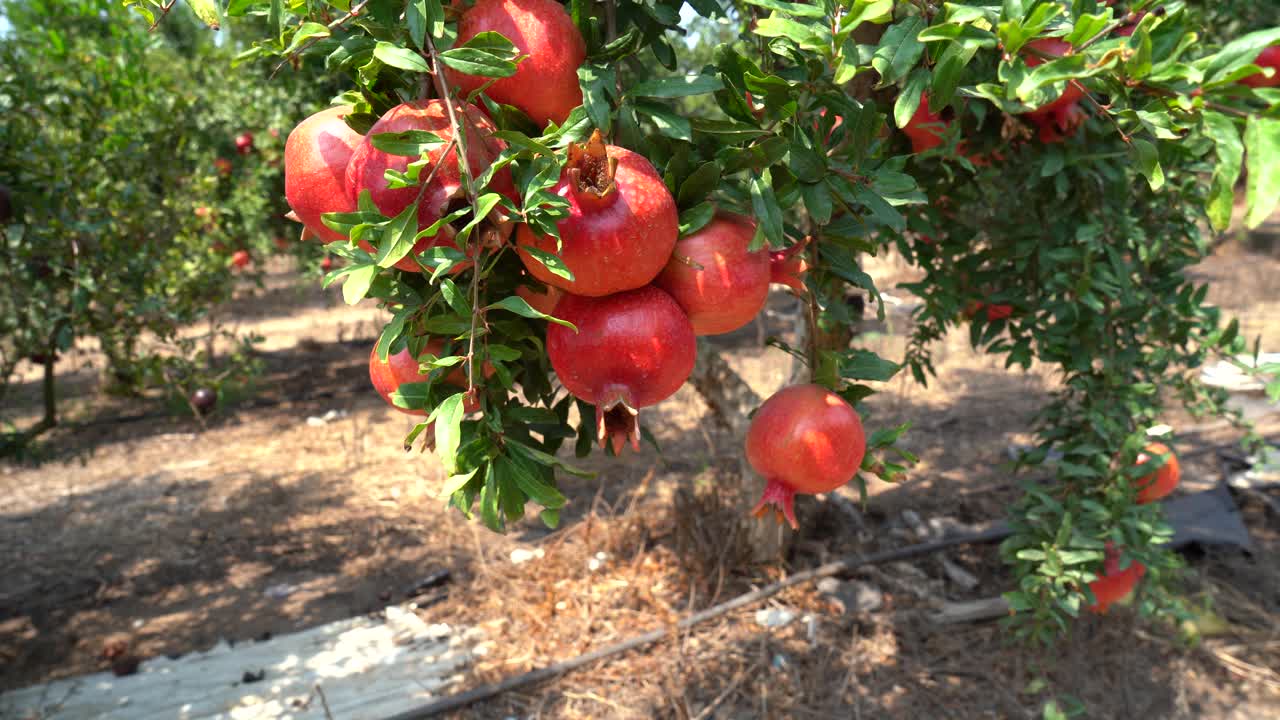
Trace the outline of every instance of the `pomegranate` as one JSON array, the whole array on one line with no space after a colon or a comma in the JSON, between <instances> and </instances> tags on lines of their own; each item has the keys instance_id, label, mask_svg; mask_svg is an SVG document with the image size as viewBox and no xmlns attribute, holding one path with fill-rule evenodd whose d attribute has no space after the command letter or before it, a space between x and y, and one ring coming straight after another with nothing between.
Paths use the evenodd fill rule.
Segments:
<instances>
[{"instance_id":1,"label":"pomegranate","mask_svg":"<svg viewBox=\"0 0 1280 720\"><path fill-rule=\"evenodd\" d=\"M793 527L797 527L793 504L795 493L812 494L832 491L850 481L858 471L866 451L866 438L858 413L840 396L818 385L806 384L783 388L763 403L754 416L746 438L746 455L753 468L767 480L767 486L753 513L760 518L770 506Z\"/></svg>"},{"instance_id":2,"label":"pomegranate","mask_svg":"<svg viewBox=\"0 0 1280 720\"><path fill-rule=\"evenodd\" d=\"M927 93L921 93L920 101L917 110L908 123L902 129L911 141L913 152L920 153L944 144L943 136L949 123L944 122L940 114L931 113Z\"/></svg>"},{"instance_id":3,"label":"pomegranate","mask_svg":"<svg viewBox=\"0 0 1280 720\"><path fill-rule=\"evenodd\" d=\"M367 137L355 148L346 171L346 181L349 193L348 201L354 204L362 191L369 190L373 202L384 215L393 218L421 196L418 212L419 228L426 228L447 214L451 201L465 199L460 178L456 149L449 144L453 134L448 112L443 100L434 99L399 105L389 111L371 128ZM429 166L423 170L422 180L430 178L425 188L419 186L391 189L385 177L385 170L405 171L413 158L388 154L372 146L372 137L381 133L397 133L411 130L429 131L443 139L446 144L437 146L428 153ZM455 104L455 113L466 134L468 168L473 176L481 174L506 145L491 135L497 129L485 114L471 104ZM452 230L442 230L437 236L420 240L411 253L396 264L397 268L412 272L421 271L413 256L424 249L441 244L453 246ZM504 194L516 197L509 171L504 167L496 176L490 187Z\"/></svg>"},{"instance_id":4,"label":"pomegranate","mask_svg":"<svg viewBox=\"0 0 1280 720\"><path fill-rule=\"evenodd\" d=\"M1177 458L1167 446L1162 443L1149 443L1138 456L1135 464L1142 465L1155 461L1161 457L1166 457L1163 466L1134 482L1137 488L1137 503L1146 504L1162 499L1172 493L1180 480L1180 467Z\"/></svg>"},{"instance_id":5,"label":"pomegranate","mask_svg":"<svg viewBox=\"0 0 1280 720\"><path fill-rule=\"evenodd\" d=\"M233 172L233 166L230 160L226 158L220 157L215 159L214 164L215 168L219 175L228 176Z\"/></svg>"},{"instance_id":6,"label":"pomegranate","mask_svg":"<svg viewBox=\"0 0 1280 720\"><path fill-rule=\"evenodd\" d=\"M663 290L649 286L604 297L564 296L556 307L556 315L576 326L577 332L557 324L549 324L546 342L548 356L562 384L571 395L596 406L597 437L602 447L610 444L617 454L629 440L634 451L639 449L638 409L663 401L678 390L693 370L696 353L694 329L676 301Z\"/></svg>"},{"instance_id":7,"label":"pomegranate","mask_svg":"<svg viewBox=\"0 0 1280 720\"><path fill-rule=\"evenodd\" d=\"M230 263L237 268L243 268L249 265L252 260L250 253L246 250L239 250L232 254Z\"/></svg>"},{"instance_id":8,"label":"pomegranate","mask_svg":"<svg viewBox=\"0 0 1280 720\"><path fill-rule=\"evenodd\" d=\"M370 353L369 366L370 378L375 389L387 403L404 413L414 415L427 415L426 410L400 408L392 402L391 395L403 384L427 381L430 372L420 372L420 361L411 354L408 347L403 348L399 353L389 354L386 363L380 360L375 346ZM465 389L467 383L466 371L462 365L457 365L442 379L445 383ZM427 343L424 349L426 353L437 356L444 350L444 342L433 337ZM470 413L479 409L479 402L468 396L463 406L465 412ZM493 373L493 367L486 365L485 370L486 377Z\"/></svg>"},{"instance_id":9,"label":"pomegranate","mask_svg":"<svg viewBox=\"0 0 1280 720\"><path fill-rule=\"evenodd\" d=\"M1005 304L985 304L985 313L989 322L994 322L998 320L1010 318L1013 313L1013 309L1011 305Z\"/></svg>"},{"instance_id":10,"label":"pomegranate","mask_svg":"<svg viewBox=\"0 0 1280 720\"><path fill-rule=\"evenodd\" d=\"M525 58L518 63L516 73L510 77L497 79L468 75L446 67L449 80L468 93L491 81L485 92L493 101L512 105L523 111L541 128L550 120L563 124L570 111L583 103L577 70L586 58L586 46L583 38L562 4L553 0L480 0L459 19L457 45L461 45L481 32L490 31L498 32L511 41Z\"/></svg>"},{"instance_id":11,"label":"pomegranate","mask_svg":"<svg viewBox=\"0 0 1280 720\"><path fill-rule=\"evenodd\" d=\"M189 402L198 414L203 415L214 409L217 401L217 393L210 389L201 387L195 390L189 398Z\"/></svg>"},{"instance_id":12,"label":"pomegranate","mask_svg":"<svg viewBox=\"0 0 1280 720\"><path fill-rule=\"evenodd\" d=\"M235 138L235 145L237 152L243 155L249 154L254 148L254 137L252 133L248 132L243 132Z\"/></svg>"},{"instance_id":13,"label":"pomegranate","mask_svg":"<svg viewBox=\"0 0 1280 720\"><path fill-rule=\"evenodd\" d=\"M1242 78L1240 82L1253 88L1280 87L1280 45L1264 48L1252 63L1262 68L1271 68L1273 72L1269 78L1262 73L1258 73Z\"/></svg>"},{"instance_id":14,"label":"pomegranate","mask_svg":"<svg viewBox=\"0 0 1280 720\"><path fill-rule=\"evenodd\" d=\"M517 228L517 247L528 272L537 279L577 295L601 296L642 287L652 281L667 263L679 235L676 202L651 164L642 156L620 147L605 144L597 129L585 145L570 145L568 160L554 191L571 202L569 215L557 223L562 243L558 252L555 238L537 235L524 224ZM554 274L527 251L528 247L559 255L574 276L572 282Z\"/></svg>"},{"instance_id":15,"label":"pomegranate","mask_svg":"<svg viewBox=\"0 0 1280 720\"><path fill-rule=\"evenodd\" d=\"M807 262L801 253L807 242L802 242L785 249L769 252L770 266L770 282L787 285L797 294L803 296L807 291L803 278L809 267Z\"/></svg>"},{"instance_id":16,"label":"pomegranate","mask_svg":"<svg viewBox=\"0 0 1280 720\"><path fill-rule=\"evenodd\" d=\"M1092 613L1105 614L1111 605L1127 597L1133 590L1145 573L1145 565L1133 560L1127 568L1120 569L1120 553L1111 541L1107 541L1106 546L1103 573L1088 586L1096 601L1086 608Z\"/></svg>"},{"instance_id":17,"label":"pomegranate","mask_svg":"<svg viewBox=\"0 0 1280 720\"><path fill-rule=\"evenodd\" d=\"M303 120L288 136L285 147L284 166L286 199L297 219L311 233L325 243L345 240L346 236L325 226L321 220L321 214L332 212L350 212L356 209L354 198L350 195L346 182L346 169L354 150L364 139L342 120L352 108L340 106L326 109Z\"/></svg>"},{"instance_id":18,"label":"pomegranate","mask_svg":"<svg viewBox=\"0 0 1280 720\"><path fill-rule=\"evenodd\" d=\"M749 253L748 248L755 231L755 223L751 218L722 212L700 231L678 241L671 259L653 283L669 293L687 313L696 335L715 335L733 331L749 323L765 305L771 276L770 259L767 249Z\"/></svg>"},{"instance_id":19,"label":"pomegranate","mask_svg":"<svg viewBox=\"0 0 1280 720\"><path fill-rule=\"evenodd\" d=\"M524 299L533 309L551 316L555 307L564 293L559 288L530 281L530 285L520 285L516 290L516 295ZM532 285L537 285L536 290Z\"/></svg>"},{"instance_id":20,"label":"pomegranate","mask_svg":"<svg viewBox=\"0 0 1280 720\"><path fill-rule=\"evenodd\" d=\"M1075 133L1087 116L1079 106L1079 102L1087 95L1086 91L1076 80L1069 80L1061 95L1055 100L1025 114L1038 128L1040 141L1047 144L1064 141L1067 137ZM1072 45L1058 39L1048 38L1029 42L1027 47L1053 57L1060 57L1070 53ZM1035 67L1044 63L1045 59L1036 54L1029 53L1023 56L1028 67Z\"/></svg>"}]
</instances>

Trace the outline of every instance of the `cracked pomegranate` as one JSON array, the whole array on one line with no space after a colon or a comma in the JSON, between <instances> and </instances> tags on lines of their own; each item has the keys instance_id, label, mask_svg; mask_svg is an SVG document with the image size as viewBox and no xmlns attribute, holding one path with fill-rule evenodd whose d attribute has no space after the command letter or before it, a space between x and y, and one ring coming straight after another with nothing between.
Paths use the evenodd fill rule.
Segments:
<instances>
[{"instance_id":1,"label":"cracked pomegranate","mask_svg":"<svg viewBox=\"0 0 1280 720\"><path fill-rule=\"evenodd\" d=\"M654 283L672 296L687 313L696 335L715 335L733 331L749 323L765 305L770 281L770 259L767 249L749 253L748 248L755 231L755 223L751 218L723 212L700 230L678 241L672 257Z\"/></svg>"},{"instance_id":2,"label":"cracked pomegranate","mask_svg":"<svg viewBox=\"0 0 1280 720\"><path fill-rule=\"evenodd\" d=\"M550 361L562 384L573 396L596 406L597 439L602 446L611 445L616 454L629 442L634 450L639 450L638 409L659 403L677 391L693 370L696 353L696 340L692 326L676 301L663 290L650 286L604 297L564 296L556 307L557 316L573 324L578 331L555 324L548 326L546 347Z\"/></svg>"},{"instance_id":3,"label":"cracked pomegranate","mask_svg":"<svg viewBox=\"0 0 1280 720\"><path fill-rule=\"evenodd\" d=\"M346 236L325 226L321 220L322 214L333 212L351 212L356 208L346 183L347 166L356 147L363 141L363 137L348 127L343 119L351 108L342 106L326 109L303 120L286 139L284 165L286 199L297 218L309 232L325 243L346 240Z\"/></svg>"},{"instance_id":4,"label":"cracked pomegranate","mask_svg":"<svg viewBox=\"0 0 1280 720\"><path fill-rule=\"evenodd\" d=\"M857 473L866 451L865 433L858 413L840 396L821 386L805 384L787 387L777 392L762 404L754 416L746 438L746 455L753 468L767 480L767 486L753 513L759 518L771 507L795 529L797 525L793 506L795 493L813 494L831 491L849 482Z\"/></svg>"},{"instance_id":5,"label":"cracked pomegranate","mask_svg":"<svg viewBox=\"0 0 1280 720\"><path fill-rule=\"evenodd\" d=\"M527 270L537 279L577 295L602 296L643 287L653 280L668 262L679 235L676 202L647 158L623 148L605 144L598 130L585 145L570 145L568 161L553 191L570 201L569 215L558 222L560 248L555 238L535 234L526 224L517 228L517 248ZM529 252L531 248L559 256L574 276L570 281L553 273Z\"/></svg>"},{"instance_id":6,"label":"cracked pomegranate","mask_svg":"<svg viewBox=\"0 0 1280 720\"><path fill-rule=\"evenodd\" d=\"M511 41L525 58L518 63L516 73L509 77L496 79L465 74L446 67L446 76L467 94L492 81L484 92L494 101L515 106L526 113L539 127L544 127L550 119L562 124L572 109L583 103L577 70L586 58L586 43L562 4L553 0L481 0L461 15L456 45L461 45L482 32L490 31L499 33Z\"/></svg>"}]
</instances>

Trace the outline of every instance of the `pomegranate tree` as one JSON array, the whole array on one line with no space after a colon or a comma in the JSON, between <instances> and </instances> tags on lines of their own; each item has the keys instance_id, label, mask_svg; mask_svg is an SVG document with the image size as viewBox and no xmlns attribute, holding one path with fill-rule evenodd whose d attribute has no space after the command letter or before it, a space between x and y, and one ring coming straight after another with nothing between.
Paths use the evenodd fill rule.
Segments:
<instances>
[{"instance_id":1,"label":"pomegranate tree","mask_svg":"<svg viewBox=\"0 0 1280 720\"><path fill-rule=\"evenodd\" d=\"M963 322L974 347L1003 356L1006 365L1054 367L1063 381L1037 419L1038 446L1020 460L1053 476L1016 502L1004 555L1018 576L1008 599L1034 638L1057 631L1107 569L1101 542L1114 537L1128 561L1161 582L1177 564L1162 541L1159 503L1138 504L1129 475L1167 399L1186 399L1198 410L1222 410L1221 402L1188 379L1208 355L1243 352L1238 330L1200 303L1205 293L1186 273L1210 245L1200 232L1230 223L1237 181L1246 166L1245 224L1260 224L1280 197L1275 93L1240 86L1251 60L1280 39L1275 29L1203 44L1196 16L1181 3L1150 0L1135 14L1098 2L746 4L727 13L740 38L690 62L677 3L561 4L539 0L464 0L448 8L416 2L339 14L313 3L289 3L278 33L255 51L288 59L314 51L347 80L351 127L368 129L346 168L349 207L322 215L323 224L348 239L328 246L346 262L328 276L352 303L371 297L389 312L379 353L448 336L451 355L432 361L462 374L417 405L430 414L406 438L410 446L431 426L452 505L501 530L534 501L553 525L565 500L556 487L558 473L577 472L561 452L572 437L578 454L639 445L639 410L673 395L695 368L696 334L729 331L754 317L769 282L788 285L805 328L802 337L770 342L801 363L802 382L763 403L748 433L746 457L768 481L761 502L793 523L792 498L874 478L900 480L916 458L897 443L907 426L862 430L859 409L902 366L929 382L932 346ZM887 307L860 258L893 249L912 265L910 345L900 365L854 343L851 297L866 298L883 319ZM694 373L695 388L716 400L714 383ZM272 12L264 0L249 0L235 10ZM701 3L693 12L722 16L720 5Z\"/></svg>"}]
</instances>

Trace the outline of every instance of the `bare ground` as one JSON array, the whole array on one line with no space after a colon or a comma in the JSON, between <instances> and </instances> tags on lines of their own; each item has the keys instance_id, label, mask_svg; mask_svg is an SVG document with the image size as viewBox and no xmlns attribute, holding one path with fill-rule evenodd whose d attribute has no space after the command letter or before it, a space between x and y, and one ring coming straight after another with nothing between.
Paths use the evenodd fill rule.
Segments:
<instances>
[{"instance_id":1,"label":"bare ground","mask_svg":"<svg viewBox=\"0 0 1280 720\"><path fill-rule=\"evenodd\" d=\"M738 443L707 422L704 405L689 387L645 414L663 449L616 461L593 456L597 479L564 482L571 503L560 529L550 533L533 520L498 537L444 508L435 458L398 449L411 423L368 390L365 358L380 321L376 308L349 308L281 268L223 312L269 338L262 351L268 370L254 399L216 415L206 426L152 412L154 406L97 396L94 352L88 348L61 363L69 425L53 436L43 464L0 467L0 690L102 669L103 643L120 636L142 657L208 648L220 637L244 641L377 610L438 569L454 578L423 612L430 620L482 625L492 639L472 682L495 680L625 639L837 555L905 544L902 509L974 523L999 517L1017 491L1003 464L1008 443L1030 441L1029 421L1055 381L1043 369L1008 373L998 360L972 354L962 332L947 338L938 353L939 378L927 388L896 379L869 403L868 425L913 421L907 443L923 457L907 485L873 487L864 525L857 528L828 504L812 506L813 519L786 566L742 566L729 526ZM788 590L765 605L791 608L808 617L768 631L754 623L754 608L730 614L649 647L469 709L465 717L890 717L919 718L1038 717L1046 699L1083 703L1089 718L1280 717L1280 521L1255 499L1239 497L1258 550L1252 557L1216 550L1192 557L1187 592L1200 606L1211 607L1214 632L1194 647L1122 610L1084 621L1050 654L1012 645L998 623L937 629L921 613L934 598L969 599L999 594L1010 582L991 547L964 548L948 556L982 580L977 591L947 585L936 559L864 571L857 576L885 592L878 612L844 615L808 585ZM1268 251L1229 242L1197 271L1216 285L1211 298L1242 319L1242 330L1274 339L1280 326L1280 262ZM779 351L757 348L761 332L785 332L789 298L773 297L767 328L750 328L721 341L730 363L764 396L785 382L790 366ZM863 343L890 357L902 355L906 314L891 314L887 325L868 327ZM1220 475L1212 452L1186 464L1187 486L1211 486ZM906 267L890 257L872 268L883 288L906 278ZM513 565L509 553L518 547L543 549L543 558ZM34 376L16 395L35 414ZM1194 437L1200 445L1233 439L1213 428ZM325 423L306 422L331 410L340 416ZM1169 423L1186 429L1193 421L1171 414Z\"/></svg>"}]
</instances>

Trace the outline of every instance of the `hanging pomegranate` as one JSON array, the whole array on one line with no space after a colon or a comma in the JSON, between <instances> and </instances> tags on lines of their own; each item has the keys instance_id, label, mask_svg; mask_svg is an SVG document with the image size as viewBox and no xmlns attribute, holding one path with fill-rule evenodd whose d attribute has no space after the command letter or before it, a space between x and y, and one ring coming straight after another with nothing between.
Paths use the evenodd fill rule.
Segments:
<instances>
[{"instance_id":1,"label":"hanging pomegranate","mask_svg":"<svg viewBox=\"0 0 1280 720\"><path fill-rule=\"evenodd\" d=\"M1180 477L1180 466L1177 458L1167 446L1162 443L1149 443L1137 457L1136 464L1141 465L1151 463L1162 457L1166 458L1163 464L1156 470L1138 479L1135 484L1138 489L1137 496L1137 504L1145 504L1157 501L1171 494L1178 484Z\"/></svg>"},{"instance_id":2,"label":"hanging pomegranate","mask_svg":"<svg viewBox=\"0 0 1280 720\"><path fill-rule=\"evenodd\" d=\"M754 416L746 437L746 456L751 465L768 483L753 513L760 518L770 506L794 528L798 527L793 506L795 493L813 494L831 491L850 481L858 471L866 451L865 434L858 414L843 398L823 387L811 383L787 387L777 392L762 404Z\"/></svg>"},{"instance_id":3,"label":"hanging pomegranate","mask_svg":"<svg viewBox=\"0 0 1280 720\"><path fill-rule=\"evenodd\" d=\"M676 392L694 369L696 341L692 326L676 301L663 290L651 286L598 298L565 294L556 307L556 316L573 324L578 332L557 324L548 325L547 352L554 369L569 394L596 406L597 437L602 446L609 444L617 454L628 441L635 450L639 449L638 409L656 404Z\"/></svg>"},{"instance_id":4,"label":"hanging pomegranate","mask_svg":"<svg viewBox=\"0 0 1280 720\"><path fill-rule=\"evenodd\" d=\"M943 120L941 115L931 112L927 93L921 93L919 104L915 113L902 130L910 139L914 153L920 153L944 144L944 135L949 124Z\"/></svg>"},{"instance_id":5,"label":"hanging pomegranate","mask_svg":"<svg viewBox=\"0 0 1280 720\"><path fill-rule=\"evenodd\" d=\"M346 236L325 226L321 220L323 213L354 211L356 206L347 186L346 171L354 149L363 141L363 137L348 127L343 119L350 111L351 107L341 106L327 109L308 117L292 131L286 141L284 163L286 200L305 229L325 243L346 240Z\"/></svg>"},{"instance_id":6,"label":"hanging pomegranate","mask_svg":"<svg viewBox=\"0 0 1280 720\"><path fill-rule=\"evenodd\" d=\"M443 100L433 99L399 105L389 111L373 125L368 134L354 151L346 171L346 180L352 204L364 190L370 191L372 202L385 216L394 217L420 197L418 223L420 229L430 226L447 213L453 200L466 200L460 177L456 148L451 141L454 136L448 111ZM387 153L373 147L372 138L380 133L398 133L412 130L432 132L445 141L427 153L428 166L422 170L421 178L427 185L391 189L385 177L386 170L404 172L415 158ZM483 172L506 146L504 142L491 136L497 127L474 105L455 103L454 108L459 124L464 128L468 168L473 177ZM397 263L395 267L412 272L420 271L413 255L435 245L453 246L453 231L445 229L434 237L421 239L410 254ZM515 194L509 171L505 168L496 173L490 188L514 198Z\"/></svg>"},{"instance_id":7,"label":"hanging pomegranate","mask_svg":"<svg viewBox=\"0 0 1280 720\"><path fill-rule=\"evenodd\" d=\"M446 74L452 83L469 93L492 81L484 91L493 101L512 105L523 111L540 127L544 127L550 119L562 124L570 112L583 103L577 71L586 58L586 47L583 37L562 4L553 0L480 0L459 19L457 45L461 45L480 33L490 31L499 33L511 41L525 57L518 63L516 73L509 77L496 79L465 74L446 67Z\"/></svg>"},{"instance_id":8,"label":"hanging pomegranate","mask_svg":"<svg viewBox=\"0 0 1280 720\"><path fill-rule=\"evenodd\" d=\"M369 371L371 381L375 389L387 403L406 414L426 416L427 412L421 409L406 409L394 405L391 396L402 384L427 382L430 371L420 372L420 362L406 347L396 353L389 354L385 362L379 359L376 346L370 352ZM467 386L467 378L463 365L457 365L443 378L443 382L456 387L461 390ZM438 356L444 349L444 342L437 338L432 338L426 344L423 352ZM464 412L470 413L479 409L479 402L469 396L464 404ZM486 378L493 373L493 368L487 364L484 369Z\"/></svg>"},{"instance_id":9,"label":"hanging pomegranate","mask_svg":"<svg viewBox=\"0 0 1280 720\"><path fill-rule=\"evenodd\" d=\"M558 288L533 281L529 284L517 286L516 295L524 299L533 309L548 315L554 315L553 311L564 292Z\"/></svg>"},{"instance_id":10,"label":"hanging pomegranate","mask_svg":"<svg viewBox=\"0 0 1280 720\"><path fill-rule=\"evenodd\" d=\"M751 218L724 212L716 216L707 226L677 242L673 255L654 283L672 296L687 313L696 335L715 335L733 331L749 323L764 308L771 276L768 250L749 252L748 248L755 231L755 223Z\"/></svg>"},{"instance_id":11,"label":"hanging pomegranate","mask_svg":"<svg viewBox=\"0 0 1280 720\"><path fill-rule=\"evenodd\" d=\"M1055 100L1025 114L1038 128L1040 141L1047 144L1063 141L1074 133L1088 117L1078 104L1088 93L1076 80L1069 80L1061 95ZM1038 53L1025 53L1024 58L1027 67L1035 67L1047 61L1040 54L1056 58L1068 54L1072 49L1071 45L1059 39L1048 38L1033 41L1027 44L1028 48Z\"/></svg>"},{"instance_id":12,"label":"hanging pomegranate","mask_svg":"<svg viewBox=\"0 0 1280 720\"><path fill-rule=\"evenodd\" d=\"M597 129L585 145L570 145L568 160L554 191L571 202L569 216L559 221L560 249L555 238L536 235L526 224L517 228L517 249L529 273L541 281L577 295L601 296L641 287L653 280L667 263L679 235L676 202L651 164L643 156L619 147L605 144ZM527 251L527 247L558 255L575 277L570 281L555 275Z\"/></svg>"},{"instance_id":13,"label":"hanging pomegranate","mask_svg":"<svg viewBox=\"0 0 1280 720\"><path fill-rule=\"evenodd\" d=\"M1145 573L1146 567L1135 560L1126 568L1120 569L1120 552L1110 540L1106 544L1103 574L1088 586L1096 601L1087 607L1089 611L1098 614L1105 614L1112 604L1125 598L1131 593Z\"/></svg>"}]
</instances>

